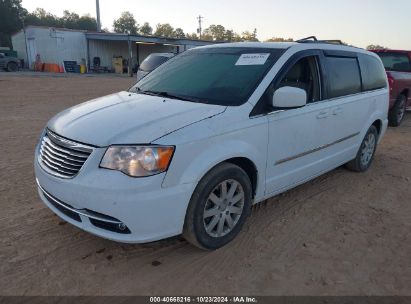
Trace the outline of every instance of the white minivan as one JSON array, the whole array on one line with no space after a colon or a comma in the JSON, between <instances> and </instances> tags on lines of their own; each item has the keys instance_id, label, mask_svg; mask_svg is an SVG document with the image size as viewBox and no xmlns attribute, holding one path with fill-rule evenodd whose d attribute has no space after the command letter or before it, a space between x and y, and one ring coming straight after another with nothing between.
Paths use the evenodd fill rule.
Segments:
<instances>
[{"instance_id":1,"label":"white minivan","mask_svg":"<svg viewBox=\"0 0 411 304\"><path fill-rule=\"evenodd\" d=\"M144 243L182 234L189 242L203 249L212 250L227 244L238 234L250 212L251 206L345 164L352 170L365 171L370 167L377 145L387 129L388 87L383 65L377 55L358 48L318 42L303 41L295 43L236 43L213 45L191 49L172 58L149 74L130 89L83 103L66 110L52 118L43 132L35 152L35 171L40 197L51 210L66 221L93 234L112 240L129 243Z\"/></svg>"}]
</instances>

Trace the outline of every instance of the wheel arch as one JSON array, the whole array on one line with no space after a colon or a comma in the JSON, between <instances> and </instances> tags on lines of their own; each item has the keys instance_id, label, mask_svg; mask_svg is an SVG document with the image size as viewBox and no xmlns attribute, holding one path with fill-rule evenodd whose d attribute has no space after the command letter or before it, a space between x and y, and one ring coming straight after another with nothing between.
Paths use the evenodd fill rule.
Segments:
<instances>
[{"instance_id":1,"label":"wheel arch","mask_svg":"<svg viewBox=\"0 0 411 304\"><path fill-rule=\"evenodd\" d=\"M254 162L248 158L246 157L235 157L223 161L213 167L215 167L223 163L230 163L235 165L239 167L245 171L249 178L251 183L252 189L252 197L254 198L256 194L257 187L258 181L258 170Z\"/></svg>"},{"instance_id":2,"label":"wheel arch","mask_svg":"<svg viewBox=\"0 0 411 304\"><path fill-rule=\"evenodd\" d=\"M264 194L265 189L264 184L266 160L266 150L262 147L258 148L259 145L253 145L241 140L230 140L221 145L200 145L193 148L196 150L188 155L184 154L178 154L171 164L171 169L167 174L163 183L163 187L167 187L184 183L194 183L194 188L202 178L211 170L222 163L230 163L238 166L246 172L251 182L253 193L253 198L259 197Z\"/></svg>"},{"instance_id":3,"label":"wheel arch","mask_svg":"<svg viewBox=\"0 0 411 304\"><path fill-rule=\"evenodd\" d=\"M379 137L381 134L383 123L381 119L378 119L376 120L371 124L377 128L378 133Z\"/></svg>"},{"instance_id":4,"label":"wheel arch","mask_svg":"<svg viewBox=\"0 0 411 304\"><path fill-rule=\"evenodd\" d=\"M406 88L402 90L400 94L400 95L404 95L407 99L409 96L409 88Z\"/></svg>"}]
</instances>

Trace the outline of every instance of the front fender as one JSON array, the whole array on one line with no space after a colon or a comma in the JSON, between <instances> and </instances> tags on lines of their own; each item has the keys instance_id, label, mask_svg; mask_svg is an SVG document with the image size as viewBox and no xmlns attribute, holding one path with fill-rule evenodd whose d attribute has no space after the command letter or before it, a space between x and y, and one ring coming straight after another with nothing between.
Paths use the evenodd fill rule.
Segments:
<instances>
[{"instance_id":1,"label":"front fender","mask_svg":"<svg viewBox=\"0 0 411 304\"><path fill-rule=\"evenodd\" d=\"M267 150L267 145L268 127L266 123L261 123L217 136L213 136L199 140L179 145L178 144L169 169L163 182L163 187L170 187L179 184L194 183L198 183L207 172L220 163L232 158L242 157L248 159L253 162L257 170L257 181L256 198L262 196L264 192Z\"/></svg>"}]
</instances>

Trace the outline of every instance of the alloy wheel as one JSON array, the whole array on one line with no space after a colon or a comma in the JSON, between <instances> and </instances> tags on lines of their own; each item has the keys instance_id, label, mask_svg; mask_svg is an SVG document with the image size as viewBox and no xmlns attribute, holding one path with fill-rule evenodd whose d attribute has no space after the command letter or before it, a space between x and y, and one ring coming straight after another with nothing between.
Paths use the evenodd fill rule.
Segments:
<instances>
[{"instance_id":1,"label":"alloy wheel","mask_svg":"<svg viewBox=\"0 0 411 304\"><path fill-rule=\"evenodd\" d=\"M398 122L401 122L404 116L406 108L405 105L405 100L406 99L402 98L400 103L399 106L397 113L397 118Z\"/></svg>"},{"instance_id":2,"label":"alloy wheel","mask_svg":"<svg viewBox=\"0 0 411 304\"><path fill-rule=\"evenodd\" d=\"M243 212L244 202L245 197L243 188L241 184L233 179L225 180L220 183L212 190L207 199L203 214L203 223L207 234L212 237L221 237L226 235L232 231L238 222Z\"/></svg>"},{"instance_id":3,"label":"alloy wheel","mask_svg":"<svg viewBox=\"0 0 411 304\"><path fill-rule=\"evenodd\" d=\"M375 150L376 140L375 134L371 133L370 132L364 141L362 151L361 149L361 154L360 161L361 159L361 164L365 167L368 165L372 158Z\"/></svg>"}]
</instances>

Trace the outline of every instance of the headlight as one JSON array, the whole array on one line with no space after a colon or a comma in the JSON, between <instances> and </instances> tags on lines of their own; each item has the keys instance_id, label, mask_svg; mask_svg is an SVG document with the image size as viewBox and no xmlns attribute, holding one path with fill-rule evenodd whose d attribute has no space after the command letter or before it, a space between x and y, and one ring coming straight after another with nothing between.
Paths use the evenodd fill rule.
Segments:
<instances>
[{"instance_id":1,"label":"headlight","mask_svg":"<svg viewBox=\"0 0 411 304\"><path fill-rule=\"evenodd\" d=\"M167 170L175 148L171 146L111 146L106 151L100 164L100 167L120 171L128 175L135 177L141 177L153 175L163 172Z\"/></svg>"}]
</instances>

